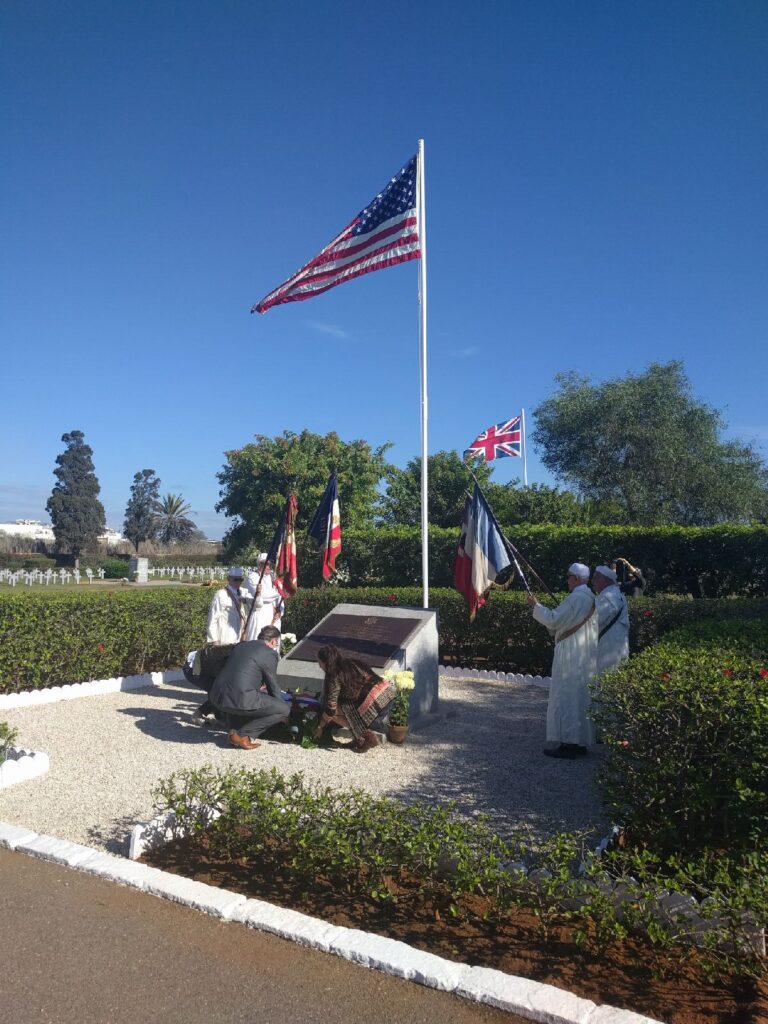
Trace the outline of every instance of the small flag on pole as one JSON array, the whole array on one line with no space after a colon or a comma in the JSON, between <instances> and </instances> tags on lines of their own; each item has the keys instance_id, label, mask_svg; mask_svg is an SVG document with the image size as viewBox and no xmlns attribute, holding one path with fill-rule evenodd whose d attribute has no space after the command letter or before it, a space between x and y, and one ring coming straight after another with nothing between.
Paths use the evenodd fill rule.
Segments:
<instances>
[{"instance_id":1,"label":"small flag on pole","mask_svg":"<svg viewBox=\"0 0 768 1024\"><path fill-rule=\"evenodd\" d=\"M485 602L485 594L499 573L510 564L510 558L505 544L489 506L479 487L475 485L473 496L467 499L454 565L454 582L456 587L465 597L468 604L470 621L474 620L476 613Z\"/></svg>"},{"instance_id":2,"label":"small flag on pole","mask_svg":"<svg viewBox=\"0 0 768 1024\"><path fill-rule=\"evenodd\" d=\"M416 198L417 186L417 159L415 155L390 181L386 187L358 214L346 228L313 259L252 307L251 312L264 313L274 305L310 298L358 276L420 257L421 251L417 226Z\"/></svg>"},{"instance_id":3,"label":"small flag on pole","mask_svg":"<svg viewBox=\"0 0 768 1024\"><path fill-rule=\"evenodd\" d=\"M521 414L508 420L490 427L483 431L472 443L464 453L464 459L471 457L480 457L486 461L509 456L521 457Z\"/></svg>"},{"instance_id":4,"label":"small flag on pole","mask_svg":"<svg viewBox=\"0 0 768 1024\"><path fill-rule=\"evenodd\" d=\"M273 568L275 586L282 598L286 598L295 593L298 588L295 528L295 523L297 512L297 503L295 495L291 495L286 503L285 510L270 547L267 560Z\"/></svg>"},{"instance_id":5,"label":"small flag on pole","mask_svg":"<svg viewBox=\"0 0 768 1024\"><path fill-rule=\"evenodd\" d=\"M335 568L336 559L341 550L340 509L338 495L337 479L334 471L330 477L322 498L308 531L310 536L314 539L323 552L322 570L324 579L328 580Z\"/></svg>"}]
</instances>

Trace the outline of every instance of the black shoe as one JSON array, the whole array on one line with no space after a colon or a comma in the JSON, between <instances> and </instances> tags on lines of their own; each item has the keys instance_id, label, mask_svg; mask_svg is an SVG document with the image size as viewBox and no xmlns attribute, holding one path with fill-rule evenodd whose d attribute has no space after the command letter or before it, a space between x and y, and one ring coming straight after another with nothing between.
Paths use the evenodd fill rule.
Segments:
<instances>
[{"instance_id":1,"label":"black shoe","mask_svg":"<svg viewBox=\"0 0 768 1024\"><path fill-rule=\"evenodd\" d=\"M555 748L545 748L542 753L547 756L564 759L575 759L579 757L587 755L587 748L574 744L561 744Z\"/></svg>"}]
</instances>

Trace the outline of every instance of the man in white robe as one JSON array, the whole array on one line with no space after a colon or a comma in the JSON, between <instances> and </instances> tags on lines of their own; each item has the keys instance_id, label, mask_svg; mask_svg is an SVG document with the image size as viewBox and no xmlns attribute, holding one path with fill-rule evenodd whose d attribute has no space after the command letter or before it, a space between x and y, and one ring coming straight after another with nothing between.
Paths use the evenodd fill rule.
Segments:
<instances>
[{"instance_id":1,"label":"man in white robe","mask_svg":"<svg viewBox=\"0 0 768 1024\"><path fill-rule=\"evenodd\" d=\"M598 565L595 570L592 579L592 587L596 595L596 607L598 619L598 637L597 670L599 675L614 668L629 656L629 619L627 601L619 586L616 572L606 565Z\"/></svg>"},{"instance_id":2,"label":"man in white robe","mask_svg":"<svg viewBox=\"0 0 768 1024\"><path fill-rule=\"evenodd\" d=\"M594 595L587 585L590 569L582 563L574 563L568 568L567 583L570 593L554 610L544 607L531 595L527 598L535 619L548 628L555 638L555 649L552 667L546 727L546 741L558 743L557 747L544 749L544 755L560 758L573 759L587 754L587 747L594 742L594 728L588 717L590 702L589 684L597 672L597 643L598 629Z\"/></svg>"},{"instance_id":3,"label":"man in white robe","mask_svg":"<svg viewBox=\"0 0 768 1024\"><path fill-rule=\"evenodd\" d=\"M218 646L235 644L241 640L241 632L246 620L248 607L248 596L241 588L244 577L243 568L233 567L229 569L226 587L217 590L213 597L209 611L206 638L208 643Z\"/></svg>"},{"instance_id":4,"label":"man in white robe","mask_svg":"<svg viewBox=\"0 0 768 1024\"><path fill-rule=\"evenodd\" d=\"M274 583L271 566L267 559L267 553L261 553L257 560L258 571L249 574L246 586L249 594L253 599L253 609L247 629L245 639L249 640L256 639L264 626L274 626L279 630L281 626L281 616L283 604L282 598Z\"/></svg>"},{"instance_id":5,"label":"man in white robe","mask_svg":"<svg viewBox=\"0 0 768 1024\"><path fill-rule=\"evenodd\" d=\"M221 667L225 664L229 649L240 641L247 618L250 599L242 585L245 571L240 567L234 566L228 570L227 585L215 592L210 605L206 634L206 642L209 647L200 652L193 652L193 666L191 672L185 675L190 681L208 691ZM193 720L199 723L205 723L207 718L216 713L211 701L207 700L192 713ZM221 652L210 648L222 648Z\"/></svg>"}]
</instances>

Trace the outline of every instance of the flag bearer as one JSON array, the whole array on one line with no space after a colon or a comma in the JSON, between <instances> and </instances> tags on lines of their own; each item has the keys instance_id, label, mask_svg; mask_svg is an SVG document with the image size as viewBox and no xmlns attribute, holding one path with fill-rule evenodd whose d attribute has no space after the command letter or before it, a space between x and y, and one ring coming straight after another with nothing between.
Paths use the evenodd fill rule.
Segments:
<instances>
[{"instance_id":1,"label":"flag bearer","mask_svg":"<svg viewBox=\"0 0 768 1024\"><path fill-rule=\"evenodd\" d=\"M567 577L569 595L553 610L542 606L532 594L527 597L534 619L547 627L554 636L555 643L546 726L546 741L558 744L544 749L544 755L558 758L573 759L587 754L587 747L594 742L594 729L588 717L590 701L589 684L597 669L597 643L598 629L594 595L587 585L590 573L586 565L576 562L569 567Z\"/></svg>"}]
</instances>

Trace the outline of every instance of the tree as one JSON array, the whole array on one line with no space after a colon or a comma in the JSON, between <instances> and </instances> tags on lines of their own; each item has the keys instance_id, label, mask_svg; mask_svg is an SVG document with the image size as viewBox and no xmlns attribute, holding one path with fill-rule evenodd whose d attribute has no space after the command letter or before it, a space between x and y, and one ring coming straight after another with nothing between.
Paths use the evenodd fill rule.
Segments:
<instances>
[{"instance_id":1,"label":"tree","mask_svg":"<svg viewBox=\"0 0 768 1024\"><path fill-rule=\"evenodd\" d=\"M519 478L506 484L491 483L485 492L499 522L503 524L549 524L561 526L596 525L622 525L626 518L622 509L614 503L580 498L570 490L564 490L544 484L535 483L521 488Z\"/></svg>"},{"instance_id":2,"label":"tree","mask_svg":"<svg viewBox=\"0 0 768 1024\"><path fill-rule=\"evenodd\" d=\"M196 524L186 515L191 511L191 507L184 499L182 495L170 493L160 500L155 517L155 530L157 539L164 544L186 543L197 531Z\"/></svg>"},{"instance_id":3,"label":"tree","mask_svg":"<svg viewBox=\"0 0 768 1024\"><path fill-rule=\"evenodd\" d=\"M596 385L574 372L556 376L559 390L535 409L536 427L532 438L543 449L543 464L561 478L575 486L581 496L614 503L625 511L627 523L645 525L676 523L684 525L713 525L724 521L747 522L757 518L764 507L768 475L760 457L748 443L721 440L724 421L719 411L694 398L681 362L675 361L665 364L652 363L646 371Z\"/></svg>"},{"instance_id":4,"label":"tree","mask_svg":"<svg viewBox=\"0 0 768 1024\"><path fill-rule=\"evenodd\" d=\"M130 498L126 507L123 534L134 546L138 555L140 543L153 538L157 530L156 516L159 510L159 494L160 482L153 469L144 469L134 475Z\"/></svg>"},{"instance_id":5,"label":"tree","mask_svg":"<svg viewBox=\"0 0 768 1024\"><path fill-rule=\"evenodd\" d=\"M58 551L71 553L74 557L75 567L79 567L79 558L82 552L96 546L99 537L105 530L105 511L98 497L100 487L94 471L91 448L84 441L84 434L80 431L72 431L61 436L66 448L56 459L57 467L54 471L57 480L46 506L50 517Z\"/></svg>"},{"instance_id":6,"label":"tree","mask_svg":"<svg viewBox=\"0 0 768 1024\"><path fill-rule=\"evenodd\" d=\"M224 453L228 462L217 476L222 488L216 510L236 519L222 541L229 558L253 545L266 547L273 535L288 496L295 492L298 502L297 528L306 529L319 503L332 470L336 469L343 527L363 527L373 522L378 485L388 468L385 458L389 443L374 449L363 439L345 443L334 431L324 436L305 430L300 434L287 431L274 438L256 434L256 441L242 448Z\"/></svg>"},{"instance_id":7,"label":"tree","mask_svg":"<svg viewBox=\"0 0 768 1024\"><path fill-rule=\"evenodd\" d=\"M467 466L456 451L441 451L428 457L428 518L432 525L443 527L457 526L461 523L466 495L474 486L469 470L473 471L482 488L486 490L492 471L487 462L475 459ZM387 490L380 500L380 517L383 522L401 525L419 525L421 521L421 456L409 461L405 469L391 467L387 474Z\"/></svg>"}]
</instances>

